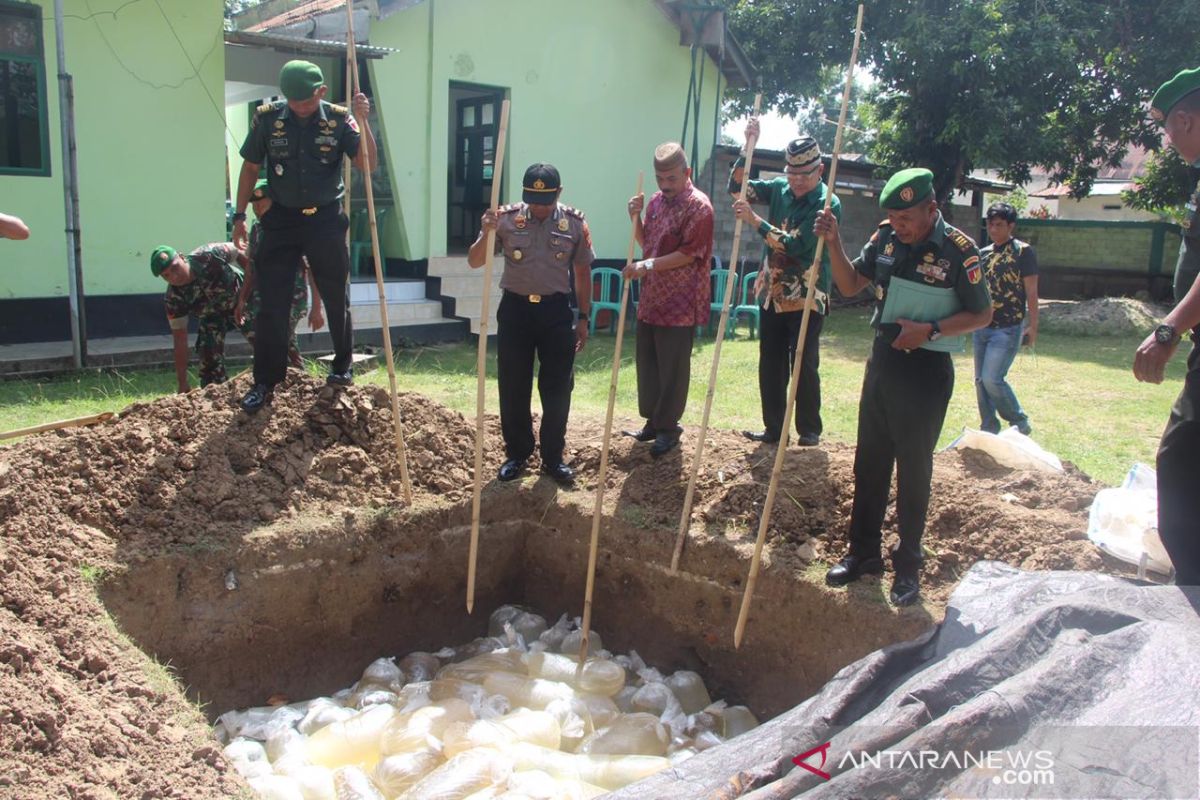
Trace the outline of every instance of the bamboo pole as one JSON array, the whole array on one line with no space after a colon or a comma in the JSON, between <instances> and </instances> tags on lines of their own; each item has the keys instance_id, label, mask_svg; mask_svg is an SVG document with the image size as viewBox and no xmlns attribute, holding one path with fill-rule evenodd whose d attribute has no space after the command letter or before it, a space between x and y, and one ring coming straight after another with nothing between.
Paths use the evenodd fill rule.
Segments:
<instances>
[{"instance_id":1,"label":"bamboo pole","mask_svg":"<svg viewBox=\"0 0 1200 800\"><path fill-rule=\"evenodd\" d=\"M814 258L808 274L807 290L783 425L768 490L761 517L754 552L734 635L735 648L739 648L743 638L761 562L761 555L780 478L797 391L803 352L825 240L822 236L817 242ZM847 70L833 154L824 211L829 212L836 185L836 176L849 100L861 37L864 8L861 2L858 8L856 26L851 56Z\"/></svg>"},{"instance_id":2,"label":"bamboo pole","mask_svg":"<svg viewBox=\"0 0 1200 800\"><path fill-rule=\"evenodd\" d=\"M472 506L472 522L469 551L466 606L469 615L473 611L477 568L483 464L486 356L489 325L493 262L496 232L494 228L487 232L480 320L479 325L477 353L477 404L474 464L474 482ZM506 99L502 102L493 168L490 207L491 215L496 216L499 205L507 127L510 110L510 101Z\"/></svg>"},{"instance_id":3,"label":"bamboo pole","mask_svg":"<svg viewBox=\"0 0 1200 800\"><path fill-rule=\"evenodd\" d=\"M690 525L690 518L695 489L702 460L711 409L715 393L721 350L728 320L733 296L739 279L737 267L743 221L740 217L735 224L733 243L721 314L715 340L706 397L699 434L673 554L670 571L672 575L677 574L682 553ZM739 195L739 201L746 200L747 188L757 136L746 141L742 184ZM755 98L753 116L758 117L761 105L762 93L758 93Z\"/></svg>"},{"instance_id":4,"label":"bamboo pole","mask_svg":"<svg viewBox=\"0 0 1200 800\"><path fill-rule=\"evenodd\" d=\"M383 267L375 211L369 154L363 153L366 169L362 170L364 181L380 312L381 331L389 377L390 393L397 456L400 467L403 492L406 502L412 503L412 488L408 467L398 395L385 290L382 271ZM360 92L360 85L357 61L353 20L353 0L346 0L348 56L351 62L352 81L354 94ZM369 120L362 119L362 147L366 147L366 139L369 132ZM351 114L353 101L351 97Z\"/></svg>"},{"instance_id":5,"label":"bamboo pole","mask_svg":"<svg viewBox=\"0 0 1200 800\"><path fill-rule=\"evenodd\" d=\"M596 568L597 567L599 534L605 488L613 418L617 390L620 361L631 280L623 277L621 299L612 364L604 433L594 506L582 625L582 637L579 661L581 665L587 659L590 643L590 629ZM632 225L627 254L626 267L633 264L637 225L635 220ZM635 196L642 194L645 173L639 172Z\"/></svg>"},{"instance_id":6,"label":"bamboo pole","mask_svg":"<svg viewBox=\"0 0 1200 800\"><path fill-rule=\"evenodd\" d=\"M115 416L111 411L96 414L46 423L0 433L0 440L9 439L62 428L90 425L107 421Z\"/></svg>"}]
</instances>

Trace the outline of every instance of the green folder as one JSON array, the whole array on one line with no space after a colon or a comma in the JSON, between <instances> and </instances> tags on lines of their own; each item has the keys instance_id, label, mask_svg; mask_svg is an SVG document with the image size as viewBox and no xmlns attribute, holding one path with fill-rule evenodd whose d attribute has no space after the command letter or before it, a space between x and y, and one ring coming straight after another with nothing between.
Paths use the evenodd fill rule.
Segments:
<instances>
[{"instance_id":1,"label":"green folder","mask_svg":"<svg viewBox=\"0 0 1200 800\"><path fill-rule=\"evenodd\" d=\"M963 309L955 289L935 287L893 276L890 280L879 322L890 323L900 318L923 322L943 319ZM943 336L936 340L926 342L921 348L943 352L963 352L965 348L964 335Z\"/></svg>"}]
</instances>

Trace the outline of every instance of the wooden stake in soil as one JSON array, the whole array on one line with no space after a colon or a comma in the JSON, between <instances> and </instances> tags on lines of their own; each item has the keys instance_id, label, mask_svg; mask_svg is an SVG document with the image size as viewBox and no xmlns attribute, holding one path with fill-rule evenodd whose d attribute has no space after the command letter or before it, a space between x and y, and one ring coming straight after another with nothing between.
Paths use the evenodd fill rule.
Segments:
<instances>
[{"instance_id":1,"label":"wooden stake in soil","mask_svg":"<svg viewBox=\"0 0 1200 800\"><path fill-rule=\"evenodd\" d=\"M96 414L46 423L0 433L0 440L20 437L46 431L70 427L85 426L104 422L113 418L114 414L110 411Z\"/></svg>"},{"instance_id":2,"label":"wooden stake in soil","mask_svg":"<svg viewBox=\"0 0 1200 800\"><path fill-rule=\"evenodd\" d=\"M492 279L492 270L496 232L494 228L487 232L477 353L477 404L474 464L474 482L472 508L472 523L469 550L466 606L469 615L473 611L477 568L481 495L482 490L486 360ZM506 98L502 103L493 169L490 211L494 217L498 211L510 102Z\"/></svg>"},{"instance_id":3,"label":"wooden stake in soil","mask_svg":"<svg viewBox=\"0 0 1200 800\"><path fill-rule=\"evenodd\" d=\"M400 467L403 492L406 502L412 503L412 487L408 469L401 417L387 308L386 294L383 280L381 255L375 210L369 154L364 152L364 163L367 168L362 171L366 196L380 314L382 340L389 377L390 393L397 457ZM352 81L354 95L360 92L353 20L353 0L346 0L347 21L347 51L351 66ZM369 132L369 120L358 120L362 128L362 147L366 147L366 139ZM346 186L347 193L350 187Z\"/></svg>"},{"instance_id":4,"label":"wooden stake in soil","mask_svg":"<svg viewBox=\"0 0 1200 800\"><path fill-rule=\"evenodd\" d=\"M733 243L721 314L715 340L706 397L699 434L693 459L693 464L686 493L670 569L672 575L677 573L682 552L690 525L690 519L696 483L702 461L710 413L715 392L721 350L729 316L732 299L739 279L737 266L743 222L739 217L735 224ZM747 193L747 185L751 175L751 167L757 136L746 141L742 186L739 195L739 201L744 201ZM763 94L758 93L755 98L753 116L758 117Z\"/></svg>"},{"instance_id":5,"label":"wooden stake in soil","mask_svg":"<svg viewBox=\"0 0 1200 800\"><path fill-rule=\"evenodd\" d=\"M767 494L764 504L750 569L734 634L735 648L739 648L743 638L761 562L761 557L786 450L797 391L802 360L799 356L803 351L812 308L816 282L825 243L824 237L818 238L814 258L807 277L807 290L796 351L798 355L794 362L784 419ZM861 35L864 8L862 4L858 6L856 26L851 56L847 70L841 108L832 156L827 196L824 211L829 211L836 185L836 177L850 95Z\"/></svg>"},{"instance_id":6,"label":"wooden stake in soil","mask_svg":"<svg viewBox=\"0 0 1200 800\"><path fill-rule=\"evenodd\" d=\"M593 515L582 625L582 638L579 659L580 666L587 659L590 643L590 629L593 595L598 554L599 533L605 487L613 417L617 390L620 361L631 280L623 277L621 298L611 371L609 392ZM636 241L636 222L633 222L628 248L626 266L633 264ZM635 197L643 192L644 173L639 172Z\"/></svg>"}]
</instances>

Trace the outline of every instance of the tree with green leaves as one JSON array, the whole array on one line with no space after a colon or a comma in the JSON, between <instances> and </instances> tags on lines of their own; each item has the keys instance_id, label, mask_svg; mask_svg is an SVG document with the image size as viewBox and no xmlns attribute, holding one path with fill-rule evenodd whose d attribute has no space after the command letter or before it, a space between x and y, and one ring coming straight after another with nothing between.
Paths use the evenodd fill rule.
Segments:
<instances>
[{"instance_id":1,"label":"tree with green leaves","mask_svg":"<svg viewBox=\"0 0 1200 800\"><path fill-rule=\"evenodd\" d=\"M1200 3L1153 0L872 0L866 9L860 62L875 77L875 94L862 114L875 123L872 159L889 167L921 165L935 171L937 197L944 201L973 168L996 168L1005 179L1025 184L1034 165L1047 169L1055 181L1069 185L1074 197L1086 196L1100 167L1119 164L1130 143L1155 148L1161 131L1147 119L1145 104L1154 87L1197 58L1195 34L1200 30ZM819 93L822 69L846 64L857 3L813 0L725 0L732 28L761 72L767 101L792 114ZM733 102L745 105L745 92Z\"/></svg>"}]
</instances>

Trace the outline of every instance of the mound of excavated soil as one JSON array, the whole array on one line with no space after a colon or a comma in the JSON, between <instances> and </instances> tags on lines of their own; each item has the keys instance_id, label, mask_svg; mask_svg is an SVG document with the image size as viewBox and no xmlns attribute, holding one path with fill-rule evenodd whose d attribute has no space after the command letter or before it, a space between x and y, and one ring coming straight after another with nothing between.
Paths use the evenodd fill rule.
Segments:
<instances>
[{"instance_id":1,"label":"mound of excavated soil","mask_svg":"<svg viewBox=\"0 0 1200 800\"><path fill-rule=\"evenodd\" d=\"M1106 297L1079 301L1061 300L1042 300L1039 309L1039 328L1044 331L1077 335L1114 336L1149 333L1169 310L1168 306L1128 297Z\"/></svg>"},{"instance_id":2,"label":"mound of excavated soil","mask_svg":"<svg viewBox=\"0 0 1200 800\"><path fill-rule=\"evenodd\" d=\"M0 554L0 797L142 798L234 796L241 789L205 728L173 684L120 634L95 595L94 575L168 552L237 549L257 528L295 516L338 516L367 506L404 509L387 393L373 387L330 390L312 378L294 376L278 389L273 406L250 418L236 408L244 380L130 407L109 424L48 433L0 450L0 512L5 522ZM936 608L965 569L977 559L997 559L1028 568L1116 569L1083 540L1087 508L1098 486L1073 468L1059 476L1014 472L957 451L937 456L928 528L927 595ZM840 557L852 498L852 446L789 450L771 524L767 559L802 572L810 562ZM729 545L731 557L745 557L753 544L775 454L772 447L754 446L731 431L711 431L692 515L693 540ZM687 432L682 450L655 461L642 444L616 436L610 455L605 508L619 519L665 541L673 541L690 469L694 431ZM470 502L473 422L414 393L400 397L416 507ZM590 512L603 431L596 420L576 420L568 433L568 452L581 474L577 490L555 496ZM485 469L490 480L503 455L495 418L489 418ZM888 514L886 537L894 540L894 511Z\"/></svg>"}]
</instances>

